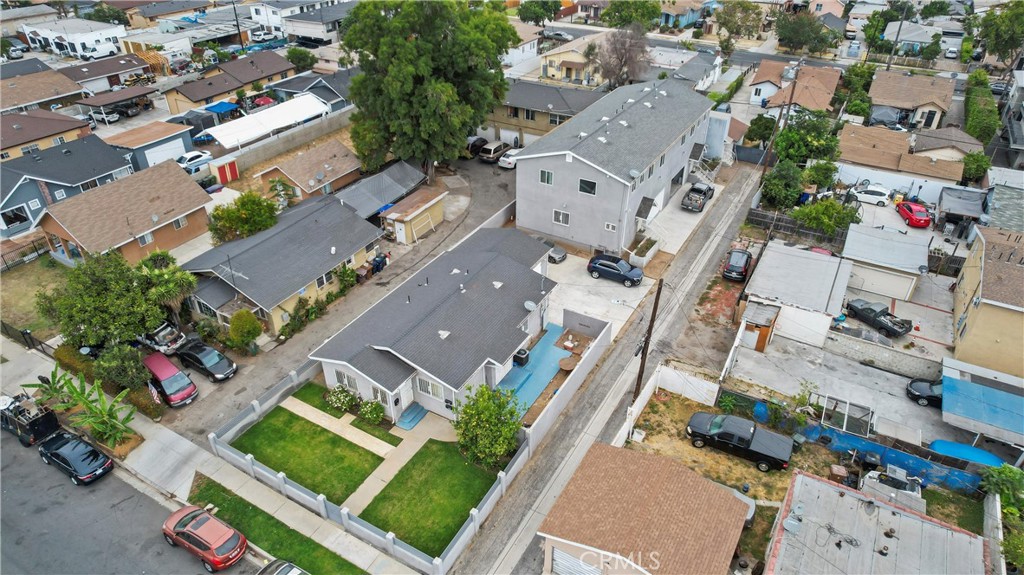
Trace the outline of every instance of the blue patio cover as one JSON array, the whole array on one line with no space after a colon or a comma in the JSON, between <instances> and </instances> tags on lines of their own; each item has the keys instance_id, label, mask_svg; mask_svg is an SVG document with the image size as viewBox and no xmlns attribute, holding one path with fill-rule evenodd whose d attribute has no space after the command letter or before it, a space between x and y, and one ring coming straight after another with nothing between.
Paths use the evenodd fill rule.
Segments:
<instances>
[{"instance_id":1,"label":"blue patio cover","mask_svg":"<svg viewBox=\"0 0 1024 575\"><path fill-rule=\"evenodd\" d=\"M208 111L219 114L229 112L238 108L239 107L235 104L227 102L219 102L205 108Z\"/></svg>"}]
</instances>

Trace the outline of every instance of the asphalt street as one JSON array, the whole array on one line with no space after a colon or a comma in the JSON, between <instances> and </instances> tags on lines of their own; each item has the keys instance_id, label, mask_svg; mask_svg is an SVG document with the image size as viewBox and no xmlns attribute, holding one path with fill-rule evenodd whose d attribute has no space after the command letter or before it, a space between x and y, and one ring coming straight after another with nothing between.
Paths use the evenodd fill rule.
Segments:
<instances>
[{"instance_id":1,"label":"asphalt street","mask_svg":"<svg viewBox=\"0 0 1024 575\"><path fill-rule=\"evenodd\" d=\"M10 433L3 432L0 446L0 504L4 512L0 516L0 571L5 575L27 574L68 575L139 573L175 575L205 573L201 563L183 549L170 547L162 538L161 524L171 512L115 475L105 477L90 486L75 487L66 476L42 462L35 447L23 448ZM236 575L256 573L255 565L243 561L226 572Z\"/></svg>"}]
</instances>

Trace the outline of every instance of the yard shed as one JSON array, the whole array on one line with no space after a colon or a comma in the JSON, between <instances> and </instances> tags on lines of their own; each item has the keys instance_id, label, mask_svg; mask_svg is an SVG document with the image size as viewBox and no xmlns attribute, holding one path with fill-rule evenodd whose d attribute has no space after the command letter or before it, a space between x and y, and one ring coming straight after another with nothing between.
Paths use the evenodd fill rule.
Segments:
<instances>
[{"instance_id":1,"label":"yard shed","mask_svg":"<svg viewBox=\"0 0 1024 575\"><path fill-rule=\"evenodd\" d=\"M1023 450L1015 465L1020 466L1024 461L1024 379L947 357L943 359L942 380L943 410L943 421L961 429L977 434L974 444L977 445L983 436L999 440Z\"/></svg>"},{"instance_id":2,"label":"yard shed","mask_svg":"<svg viewBox=\"0 0 1024 575\"><path fill-rule=\"evenodd\" d=\"M178 124L157 121L104 138L108 144L117 148L131 152L131 161L135 170L140 171L170 159L176 159L185 153L193 150L193 145L189 132L191 127Z\"/></svg>"},{"instance_id":3,"label":"yard shed","mask_svg":"<svg viewBox=\"0 0 1024 575\"><path fill-rule=\"evenodd\" d=\"M745 291L744 300L736 311L742 315L748 302L779 306L779 310L770 338L779 335L804 343L819 347L823 345L834 317L841 314L843 300L853 267L852 261L789 246L774 240L767 245L760 258Z\"/></svg>"},{"instance_id":4,"label":"yard shed","mask_svg":"<svg viewBox=\"0 0 1024 575\"><path fill-rule=\"evenodd\" d=\"M409 245L414 244L421 238L433 231L444 219L443 200L449 193L438 188L424 188L414 192L382 213L380 217L386 231L393 235L398 243Z\"/></svg>"},{"instance_id":5,"label":"yard shed","mask_svg":"<svg viewBox=\"0 0 1024 575\"><path fill-rule=\"evenodd\" d=\"M944 234L966 239L969 233L970 224L974 222L987 223L989 208L989 191L971 188L946 186L941 189L938 204L938 223L945 226Z\"/></svg>"},{"instance_id":6,"label":"yard shed","mask_svg":"<svg viewBox=\"0 0 1024 575\"><path fill-rule=\"evenodd\" d=\"M361 180L337 193L343 204L351 206L364 219L375 217L382 211L417 188L427 178L421 171L404 161L398 161L379 173Z\"/></svg>"},{"instance_id":7,"label":"yard shed","mask_svg":"<svg viewBox=\"0 0 1024 575\"><path fill-rule=\"evenodd\" d=\"M843 257L853 262L849 287L908 302L913 295L921 276L928 268L929 239L925 236L904 234L894 230L875 228L862 224L851 224L849 228L843 250Z\"/></svg>"}]
</instances>

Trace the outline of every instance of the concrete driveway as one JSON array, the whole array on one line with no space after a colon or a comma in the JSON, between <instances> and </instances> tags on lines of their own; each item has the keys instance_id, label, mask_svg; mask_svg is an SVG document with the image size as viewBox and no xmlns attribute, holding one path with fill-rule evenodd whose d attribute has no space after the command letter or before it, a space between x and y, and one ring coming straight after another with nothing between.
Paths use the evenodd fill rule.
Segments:
<instances>
[{"instance_id":1,"label":"concrete driveway","mask_svg":"<svg viewBox=\"0 0 1024 575\"><path fill-rule=\"evenodd\" d=\"M648 229L659 241L658 250L673 254L677 254L710 207L721 200L724 185L714 184L715 193L702 212L694 212L682 209L680 205L685 194L690 188L692 184L685 184L675 188L673 194L666 205L648 225Z\"/></svg>"},{"instance_id":2,"label":"concrete driveway","mask_svg":"<svg viewBox=\"0 0 1024 575\"><path fill-rule=\"evenodd\" d=\"M945 357L952 357L953 337L953 294L947 289L953 278L929 274L921 277L914 295L910 301L904 301L854 289L847 289L847 301L858 298L886 304L892 313L898 317L911 320L915 327L910 333L893 341L894 345L908 353L936 361L940 361ZM867 325L855 319L847 321L859 327L867 327ZM912 342L912 347L906 347Z\"/></svg>"},{"instance_id":3,"label":"concrete driveway","mask_svg":"<svg viewBox=\"0 0 1024 575\"><path fill-rule=\"evenodd\" d=\"M930 247L940 249L947 253L952 254L955 249L956 254L962 256L966 254L966 246L962 243L958 246L956 240L949 241L942 235L941 231L936 231L930 228L913 228L905 224L897 212L894 204L882 207L864 203L860 203L860 215L862 219L862 224L874 227L883 227L887 229L897 231L911 237L927 238L930 242Z\"/></svg>"},{"instance_id":4,"label":"concrete driveway","mask_svg":"<svg viewBox=\"0 0 1024 575\"><path fill-rule=\"evenodd\" d=\"M573 255L568 255L566 260L559 264L549 264L547 276L559 283L549 295L549 316L554 322L562 324L562 310L571 309L611 323L613 327L613 339L617 336L624 325L641 301L648 293L654 284L654 280L645 277L639 286L628 288L621 284L604 278L593 279L586 270L588 259Z\"/></svg>"}]
</instances>

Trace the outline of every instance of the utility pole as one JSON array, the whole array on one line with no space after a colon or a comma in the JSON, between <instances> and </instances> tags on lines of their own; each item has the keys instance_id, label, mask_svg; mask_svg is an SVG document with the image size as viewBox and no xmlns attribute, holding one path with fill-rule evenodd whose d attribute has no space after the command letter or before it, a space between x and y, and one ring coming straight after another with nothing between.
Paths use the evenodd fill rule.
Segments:
<instances>
[{"instance_id":1,"label":"utility pole","mask_svg":"<svg viewBox=\"0 0 1024 575\"><path fill-rule=\"evenodd\" d=\"M895 40L893 41L893 45L889 55L887 59L886 71L890 71L891 67L891 63L897 46L902 27L903 21L905 20L907 11L909 4L904 4L904 8L902 12L901 19L898 25L896 36Z\"/></svg>"},{"instance_id":2,"label":"utility pole","mask_svg":"<svg viewBox=\"0 0 1024 575\"><path fill-rule=\"evenodd\" d=\"M237 0L233 0L232 4L236 26L236 31L238 35L240 44L243 49L245 48L246 44L241 32L240 26L240 22L238 17L237 8Z\"/></svg>"},{"instance_id":3,"label":"utility pole","mask_svg":"<svg viewBox=\"0 0 1024 575\"><path fill-rule=\"evenodd\" d=\"M800 67L803 62L802 58L794 69L794 76L793 81L790 85L792 89L782 115L777 121L770 138L768 146L762 160L762 170L758 184L763 183L768 167L768 161L774 149L776 135L780 132L785 121L787 120L797 87L797 80Z\"/></svg>"},{"instance_id":4,"label":"utility pole","mask_svg":"<svg viewBox=\"0 0 1024 575\"><path fill-rule=\"evenodd\" d=\"M641 361L633 394L633 403L637 400L641 390L649 347L652 337L655 320L656 320L663 283L663 279L659 278L652 312L642 348L641 357Z\"/></svg>"}]
</instances>

